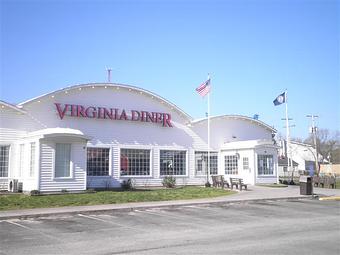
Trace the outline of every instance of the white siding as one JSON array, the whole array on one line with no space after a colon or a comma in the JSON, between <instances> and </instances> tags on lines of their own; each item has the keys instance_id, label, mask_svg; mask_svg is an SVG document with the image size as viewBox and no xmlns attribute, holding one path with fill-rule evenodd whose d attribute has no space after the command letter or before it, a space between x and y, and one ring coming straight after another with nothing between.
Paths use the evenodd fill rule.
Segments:
<instances>
[{"instance_id":1,"label":"white siding","mask_svg":"<svg viewBox=\"0 0 340 255\"><path fill-rule=\"evenodd\" d=\"M85 171L86 167L84 159L85 157L84 143L71 143L71 161L73 174L73 178L53 178L55 146L55 142L51 141L42 141L41 146L41 165L40 192L51 192L60 191L64 189L71 191L85 190L86 177L86 173Z\"/></svg>"}]
</instances>

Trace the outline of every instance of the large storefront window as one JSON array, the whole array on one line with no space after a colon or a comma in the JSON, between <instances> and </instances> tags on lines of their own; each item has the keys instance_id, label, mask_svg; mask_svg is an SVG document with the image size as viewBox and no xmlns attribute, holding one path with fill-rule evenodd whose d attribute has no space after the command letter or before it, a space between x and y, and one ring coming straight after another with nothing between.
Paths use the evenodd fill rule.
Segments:
<instances>
[{"instance_id":1,"label":"large storefront window","mask_svg":"<svg viewBox=\"0 0 340 255\"><path fill-rule=\"evenodd\" d=\"M87 148L87 175L90 176L108 176L109 174L109 155L110 149L108 148Z\"/></svg>"},{"instance_id":2,"label":"large storefront window","mask_svg":"<svg viewBox=\"0 0 340 255\"><path fill-rule=\"evenodd\" d=\"M200 151L196 151L195 154L195 165L196 175L206 175L208 167L208 152L204 151L205 152ZM218 153L216 152L210 152L210 174L215 175L218 173Z\"/></svg>"},{"instance_id":3,"label":"large storefront window","mask_svg":"<svg viewBox=\"0 0 340 255\"><path fill-rule=\"evenodd\" d=\"M71 174L70 168L71 148L71 144L62 143L58 143L56 144L55 157L55 177L70 177L70 172Z\"/></svg>"},{"instance_id":4,"label":"large storefront window","mask_svg":"<svg viewBox=\"0 0 340 255\"><path fill-rule=\"evenodd\" d=\"M225 158L225 174L230 175L237 175L238 173L238 157L235 155L226 155Z\"/></svg>"},{"instance_id":5,"label":"large storefront window","mask_svg":"<svg viewBox=\"0 0 340 255\"><path fill-rule=\"evenodd\" d=\"M9 159L9 146L0 146L0 177L8 177L8 173Z\"/></svg>"},{"instance_id":6,"label":"large storefront window","mask_svg":"<svg viewBox=\"0 0 340 255\"><path fill-rule=\"evenodd\" d=\"M161 150L160 153L160 174L161 176L170 175L185 175L186 173L186 151L179 151L165 150Z\"/></svg>"},{"instance_id":7,"label":"large storefront window","mask_svg":"<svg viewBox=\"0 0 340 255\"><path fill-rule=\"evenodd\" d=\"M258 155L258 175L273 175L274 171L273 162L273 155Z\"/></svg>"},{"instance_id":8,"label":"large storefront window","mask_svg":"<svg viewBox=\"0 0 340 255\"><path fill-rule=\"evenodd\" d=\"M121 149L121 154L120 175L123 176L146 176L150 175L150 150L134 149Z\"/></svg>"}]
</instances>

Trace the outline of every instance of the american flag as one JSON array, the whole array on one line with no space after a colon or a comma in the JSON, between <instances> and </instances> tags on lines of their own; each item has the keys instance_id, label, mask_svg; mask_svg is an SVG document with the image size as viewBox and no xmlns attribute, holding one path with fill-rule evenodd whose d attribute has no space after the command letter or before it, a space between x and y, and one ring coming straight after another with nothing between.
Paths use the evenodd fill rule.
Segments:
<instances>
[{"instance_id":1,"label":"american flag","mask_svg":"<svg viewBox=\"0 0 340 255\"><path fill-rule=\"evenodd\" d=\"M196 89L197 92L203 97L209 93L210 91L210 79L209 79L203 83L198 87Z\"/></svg>"}]
</instances>

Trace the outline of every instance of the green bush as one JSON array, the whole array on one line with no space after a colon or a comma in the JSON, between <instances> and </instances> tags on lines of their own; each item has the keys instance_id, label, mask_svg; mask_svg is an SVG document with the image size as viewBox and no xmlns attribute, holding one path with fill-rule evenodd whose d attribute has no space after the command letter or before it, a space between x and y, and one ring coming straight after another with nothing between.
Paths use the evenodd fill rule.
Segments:
<instances>
[{"instance_id":1,"label":"green bush","mask_svg":"<svg viewBox=\"0 0 340 255\"><path fill-rule=\"evenodd\" d=\"M176 178L172 176L165 176L162 182L163 186L167 188L174 188L176 185Z\"/></svg>"},{"instance_id":2,"label":"green bush","mask_svg":"<svg viewBox=\"0 0 340 255\"><path fill-rule=\"evenodd\" d=\"M31 197L32 196L40 195L40 191L38 190L31 190L30 193Z\"/></svg>"},{"instance_id":3,"label":"green bush","mask_svg":"<svg viewBox=\"0 0 340 255\"><path fill-rule=\"evenodd\" d=\"M121 188L124 190L132 190L133 188L132 180L129 178L128 180L124 180L121 184Z\"/></svg>"}]
</instances>

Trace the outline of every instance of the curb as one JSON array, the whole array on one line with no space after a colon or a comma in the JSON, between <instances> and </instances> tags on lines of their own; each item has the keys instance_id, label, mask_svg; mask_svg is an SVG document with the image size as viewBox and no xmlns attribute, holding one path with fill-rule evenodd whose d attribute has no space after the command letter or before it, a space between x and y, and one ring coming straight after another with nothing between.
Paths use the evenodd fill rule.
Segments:
<instances>
[{"instance_id":1,"label":"curb","mask_svg":"<svg viewBox=\"0 0 340 255\"><path fill-rule=\"evenodd\" d=\"M323 197L319 198L319 200L324 201L340 201L340 196L331 196L329 197Z\"/></svg>"},{"instance_id":2,"label":"curb","mask_svg":"<svg viewBox=\"0 0 340 255\"><path fill-rule=\"evenodd\" d=\"M161 204L137 205L139 204L131 205L125 204L120 205L116 205L116 207L99 209L95 206L92 208L84 209L70 208L64 207L65 211L53 212L29 212L20 214L20 210L8 211L4 211L3 214L8 214L3 216L0 210L0 220L17 219L23 219L44 217L66 215L87 214L103 212L124 212L138 210L144 210L152 208L173 208L185 206L200 205L208 205L212 204L217 205L224 205L238 203L256 202L263 201L282 201L293 200L310 199L314 199L313 196L300 196L298 197L290 197L270 198L248 199L233 200L219 201L195 201L185 202L171 203L171 201L165 201L170 203L165 204ZM62 209L63 207L58 208L43 208L46 209Z\"/></svg>"}]
</instances>

